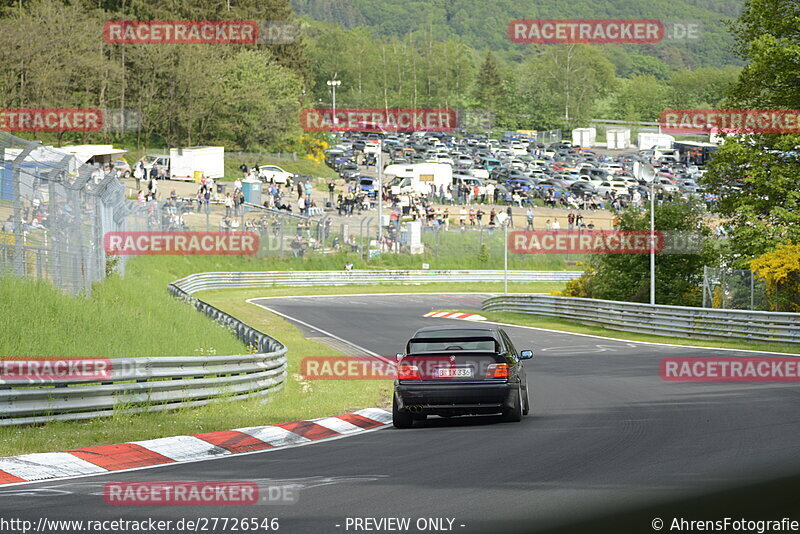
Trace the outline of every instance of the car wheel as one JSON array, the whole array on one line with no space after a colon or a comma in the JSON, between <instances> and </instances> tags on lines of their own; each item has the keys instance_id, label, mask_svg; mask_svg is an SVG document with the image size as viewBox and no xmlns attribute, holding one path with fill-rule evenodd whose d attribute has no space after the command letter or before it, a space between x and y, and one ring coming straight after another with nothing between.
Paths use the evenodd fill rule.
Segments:
<instances>
[{"instance_id":1,"label":"car wheel","mask_svg":"<svg viewBox=\"0 0 800 534\"><path fill-rule=\"evenodd\" d=\"M411 428L413 424L413 419L412 414L406 411L400 411L398 407L396 397L393 401L392 415L393 417L393 427L401 429Z\"/></svg>"},{"instance_id":2,"label":"car wheel","mask_svg":"<svg viewBox=\"0 0 800 534\"><path fill-rule=\"evenodd\" d=\"M522 387L518 386L518 393L516 396L513 406L509 409L505 409L503 413L503 421L508 422L520 422L523 416L522 403L522 393L521 388Z\"/></svg>"},{"instance_id":3,"label":"car wheel","mask_svg":"<svg viewBox=\"0 0 800 534\"><path fill-rule=\"evenodd\" d=\"M130 178L131 174L131 172L129 171L125 171L124 176L125 179Z\"/></svg>"}]
</instances>

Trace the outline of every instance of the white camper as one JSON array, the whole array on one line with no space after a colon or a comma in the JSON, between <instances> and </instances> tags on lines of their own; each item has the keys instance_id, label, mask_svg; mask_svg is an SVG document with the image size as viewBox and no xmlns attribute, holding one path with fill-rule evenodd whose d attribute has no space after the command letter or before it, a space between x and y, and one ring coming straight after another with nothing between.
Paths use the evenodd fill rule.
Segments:
<instances>
[{"instance_id":1,"label":"white camper","mask_svg":"<svg viewBox=\"0 0 800 534\"><path fill-rule=\"evenodd\" d=\"M446 163L420 163L416 164L394 164L387 166L384 170L384 175L388 178L394 194L415 193L425 195L429 193L431 184L438 190L440 186L446 187L452 184L453 174L451 165Z\"/></svg>"}]
</instances>

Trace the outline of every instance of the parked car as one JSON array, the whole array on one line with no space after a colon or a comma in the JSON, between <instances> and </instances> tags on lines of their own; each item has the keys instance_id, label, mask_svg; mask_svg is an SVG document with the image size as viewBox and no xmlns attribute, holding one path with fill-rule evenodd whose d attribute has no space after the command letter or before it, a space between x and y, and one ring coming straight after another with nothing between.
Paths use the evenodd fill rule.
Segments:
<instances>
[{"instance_id":1,"label":"parked car","mask_svg":"<svg viewBox=\"0 0 800 534\"><path fill-rule=\"evenodd\" d=\"M125 159L121 159L113 162L113 170L116 171L117 175L124 178L129 178L132 173L131 167Z\"/></svg>"},{"instance_id":2,"label":"parked car","mask_svg":"<svg viewBox=\"0 0 800 534\"><path fill-rule=\"evenodd\" d=\"M270 165L264 165L259 167L259 178L264 182L284 185L291 182L293 174L286 171L278 166Z\"/></svg>"}]
</instances>

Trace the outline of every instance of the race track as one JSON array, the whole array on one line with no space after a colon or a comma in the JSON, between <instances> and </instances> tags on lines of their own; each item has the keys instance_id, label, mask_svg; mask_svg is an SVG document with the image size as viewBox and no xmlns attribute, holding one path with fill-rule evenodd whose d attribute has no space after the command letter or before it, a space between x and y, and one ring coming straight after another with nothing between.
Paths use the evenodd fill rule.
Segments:
<instances>
[{"instance_id":1,"label":"race track","mask_svg":"<svg viewBox=\"0 0 800 534\"><path fill-rule=\"evenodd\" d=\"M36 520L45 513L50 518L169 518L213 516L280 517L280 532L344 533L346 517L377 517L451 518L454 532L497 532L498 521L512 516L530 527L564 523L604 511L641 505L799 471L800 423L797 383L747 383L665 382L659 376L659 363L664 356L745 355L735 352L652 345L514 327L506 327L518 349L534 349L534 359L525 363L532 397L532 414L519 423L500 423L497 417L429 419L424 426L408 430L386 429L297 448L65 481L54 481L0 489L1 513ZM308 337L334 336L386 357L398 352L415 329L436 324L457 324L455 320L422 318L423 313L436 309L478 309L485 295L390 295L274 298L254 301L295 320ZM105 481L174 480L253 480L292 481L305 485L295 505L238 507L108 506L98 494Z\"/></svg>"}]
</instances>

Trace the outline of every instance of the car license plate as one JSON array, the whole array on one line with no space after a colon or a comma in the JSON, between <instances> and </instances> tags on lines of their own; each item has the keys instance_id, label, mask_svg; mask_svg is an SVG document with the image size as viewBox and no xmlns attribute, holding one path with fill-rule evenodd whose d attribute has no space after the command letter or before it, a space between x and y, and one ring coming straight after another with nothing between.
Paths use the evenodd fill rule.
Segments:
<instances>
[{"instance_id":1,"label":"car license plate","mask_svg":"<svg viewBox=\"0 0 800 534\"><path fill-rule=\"evenodd\" d=\"M472 377L472 369L468 368L438 368L437 371L437 376L440 378L467 378Z\"/></svg>"}]
</instances>

